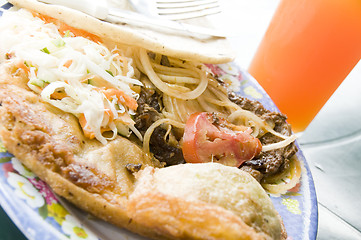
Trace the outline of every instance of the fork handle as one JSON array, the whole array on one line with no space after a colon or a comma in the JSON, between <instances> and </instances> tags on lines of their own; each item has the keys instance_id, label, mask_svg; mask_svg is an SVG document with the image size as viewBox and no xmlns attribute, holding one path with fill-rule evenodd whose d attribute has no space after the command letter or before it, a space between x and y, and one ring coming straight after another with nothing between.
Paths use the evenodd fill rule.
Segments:
<instances>
[{"instance_id":1,"label":"fork handle","mask_svg":"<svg viewBox=\"0 0 361 240\"><path fill-rule=\"evenodd\" d=\"M108 17L109 14L107 4L106 6L106 1L100 1L94 0L96 1L82 0L38 0L45 3L59 5L67 7L83 12L92 16L99 19L104 20Z\"/></svg>"},{"instance_id":2,"label":"fork handle","mask_svg":"<svg viewBox=\"0 0 361 240\"><path fill-rule=\"evenodd\" d=\"M134 12L132 12L120 9L111 9L110 11L105 1L95 0L37 0L44 3L59 5L67 7L83 12L92 16L99 19L115 23L121 22L141 27L145 25L151 28L158 28L170 30L178 34L182 34L190 35L193 37L204 39L210 37L218 37L225 38L224 34L220 33L211 29L206 29L201 27L189 25L184 23L180 23L171 21L147 17Z\"/></svg>"}]
</instances>

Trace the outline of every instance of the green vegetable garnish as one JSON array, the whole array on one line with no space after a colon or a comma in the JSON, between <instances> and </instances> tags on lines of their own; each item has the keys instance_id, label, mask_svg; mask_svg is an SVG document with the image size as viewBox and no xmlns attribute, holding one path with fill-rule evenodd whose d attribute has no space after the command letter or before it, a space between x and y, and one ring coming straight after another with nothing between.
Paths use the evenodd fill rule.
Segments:
<instances>
[{"instance_id":1,"label":"green vegetable garnish","mask_svg":"<svg viewBox=\"0 0 361 240\"><path fill-rule=\"evenodd\" d=\"M40 50L41 51L45 53L50 54L50 52L46 47Z\"/></svg>"},{"instance_id":2,"label":"green vegetable garnish","mask_svg":"<svg viewBox=\"0 0 361 240\"><path fill-rule=\"evenodd\" d=\"M52 41L52 42L56 47L60 48L64 46L65 46L66 43L62 40L64 39L58 38Z\"/></svg>"},{"instance_id":3,"label":"green vegetable garnish","mask_svg":"<svg viewBox=\"0 0 361 240\"><path fill-rule=\"evenodd\" d=\"M109 70L105 70L106 72L110 74L110 75L114 77L113 73Z\"/></svg>"}]
</instances>

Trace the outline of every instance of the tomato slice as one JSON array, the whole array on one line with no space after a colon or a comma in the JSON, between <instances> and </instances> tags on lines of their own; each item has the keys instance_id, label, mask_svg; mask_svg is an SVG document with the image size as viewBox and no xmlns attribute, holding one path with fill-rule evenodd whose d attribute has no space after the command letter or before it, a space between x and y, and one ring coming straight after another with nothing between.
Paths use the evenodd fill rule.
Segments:
<instances>
[{"instance_id":1,"label":"tomato slice","mask_svg":"<svg viewBox=\"0 0 361 240\"><path fill-rule=\"evenodd\" d=\"M253 158L259 154L262 148L262 146L259 140L251 135L252 130L247 127L240 127L232 124L213 113L202 112L198 113L192 114L187 121L183 137L183 143L182 148L184 159L189 163L217 162L225 165L239 167L244 162Z\"/></svg>"}]
</instances>

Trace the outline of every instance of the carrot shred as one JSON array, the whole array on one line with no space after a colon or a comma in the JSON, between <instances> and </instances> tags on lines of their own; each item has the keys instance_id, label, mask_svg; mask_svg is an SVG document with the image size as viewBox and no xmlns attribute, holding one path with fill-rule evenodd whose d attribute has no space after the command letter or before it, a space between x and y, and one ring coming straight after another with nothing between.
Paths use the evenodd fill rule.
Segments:
<instances>
[{"instance_id":1,"label":"carrot shred","mask_svg":"<svg viewBox=\"0 0 361 240\"><path fill-rule=\"evenodd\" d=\"M87 125L86 127L87 123L86 119L84 115L85 114L80 114L78 119L81 126L83 130L84 136L90 139L94 139L95 138L95 134L92 130L91 131ZM114 117L114 116L111 110L109 109L105 109L104 114L109 116L109 122L113 121ZM111 128L109 127L101 127L100 131L102 132L100 133L108 132L106 131L111 131Z\"/></svg>"},{"instance_id":2,"label":"carrot shred","mask_svg":"<svg viewBox=\"0 0 361 240\"><path fill-rule=\"evenodd\" d=\"M71 59L67 61L66 61L63 66L67 68L69 68L71 65L73 61Z\"/></svg>"},{"instance_id":3,"label":"carrot shred","mask_svg":"<svg viewBox=\"0 0 361 240\"><path fill-rule=\"evenodd\" d=\"M86 38L95 42L102 42L100 38L94 34L88 32L84 30L78 28L72 27L61 21L55 18L42 14L32 11L32 15L40 19L46 23L52 23L57 26L59 32L63 37L68 31L74 34L74 36L80 36Z\"/></svg>"},{"instance_id":4,"label":"carrot shred","mask_svg":"<svg viewBox=\"0 0 361 240\"><path fill-rule=\"evenodd\" d=\"M85 136L86 137L90 139L94 139L95 137L95 133L88 128L90 127L86 127L87 123L86 119L84 114L80 114L78 119L81 126L83 130L83 132Z\"/></svg>"},{"instance_id":5,"label":"carrot shred","mask_svg":"<svg viewBox=\"0 0 361 240\"><path fill-rule=\"evenodd\" d=\"M67 96L66 93L62 92L58 92L56 91L54 92L49 96L53 99L60 100Z\"/></svg>"},{"instance_id":6,"label":"carrot shred","mask_svg":"<svg viewBox=\"0 0 361 240\"><path fill-rule=\"evenodd\" d=\"M21 69L27 74L31 73L30 72L30 70L28 66L26 66L24 62L19 61L16 65L17 68Z\"/></svg>"},{"instance_id":7,"label":"carrot shred","mask_svg":"<svg viewBox=\"0 0 361 240\"><path fill-rule=\"evenodd\" d=\"M138 106L138 105L137 101L133 98L129 96L122 91L118 89L110 88L106 89L101 89L100 91L104 94L107 99L112 100L110 99L114 96L116 96L119 102L126 105L128 107L133 110L136 110Z\"/></svg>"}]
</instances>

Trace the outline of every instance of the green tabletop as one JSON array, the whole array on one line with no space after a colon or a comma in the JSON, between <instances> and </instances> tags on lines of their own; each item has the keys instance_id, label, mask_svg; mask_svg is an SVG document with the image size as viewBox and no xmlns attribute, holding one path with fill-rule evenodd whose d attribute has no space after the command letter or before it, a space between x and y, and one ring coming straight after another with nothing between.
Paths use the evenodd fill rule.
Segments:
<instances>
[{"instance_id":1,"label":"green tabletop","mask_svg":"<svg viewBox=\"0 0 361 240\"><path fill-rule=\"evenodd\" d=\"M0 209L0 239L3 240L26 240L26 238L7 215L5 211L1 208Z\"/></svg>"}]
</instances>

